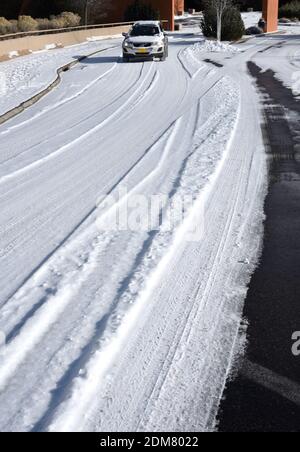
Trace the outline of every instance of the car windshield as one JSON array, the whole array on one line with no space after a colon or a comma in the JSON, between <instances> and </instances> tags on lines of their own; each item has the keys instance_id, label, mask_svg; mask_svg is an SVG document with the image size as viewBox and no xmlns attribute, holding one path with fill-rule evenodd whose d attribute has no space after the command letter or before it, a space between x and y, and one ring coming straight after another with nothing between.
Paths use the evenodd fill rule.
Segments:
<instances>
[{"instance_id":1,"label":"car windshield","mask_svg":"<svg viewBox=\"0 0 300 452\"><path fill-rule=\"evenodd\" d=\"M131 36L154 36L160 34L159 29L157 26L149 25L137 25L132 28L130 35Z\"/></svg>"}]
</instances>

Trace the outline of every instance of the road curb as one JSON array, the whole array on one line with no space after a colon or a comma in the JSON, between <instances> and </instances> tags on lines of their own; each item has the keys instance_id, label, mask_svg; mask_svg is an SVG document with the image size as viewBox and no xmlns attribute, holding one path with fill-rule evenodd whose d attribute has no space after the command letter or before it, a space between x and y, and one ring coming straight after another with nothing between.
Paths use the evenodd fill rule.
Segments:
<instances>
[{"instance_id":1,"label":"road curb","mask_svg":"<svg viewBox=\"0 0 300 452\"><path fill-rule=\"evenodd\" d=\"M68 71L74 66L86 59L99 53L112 49L119 47L117 46L112 46L104 49L98 50L87 55L84 55L61 67L57 69L57 76L55 80L45 88L41 91L12 109L1 115L0 116L0 125L1 125L23 112L30 107L35 104L54 89L56 87L60 84L61 80L61 74Z\"/></svg>"}]
</instances>

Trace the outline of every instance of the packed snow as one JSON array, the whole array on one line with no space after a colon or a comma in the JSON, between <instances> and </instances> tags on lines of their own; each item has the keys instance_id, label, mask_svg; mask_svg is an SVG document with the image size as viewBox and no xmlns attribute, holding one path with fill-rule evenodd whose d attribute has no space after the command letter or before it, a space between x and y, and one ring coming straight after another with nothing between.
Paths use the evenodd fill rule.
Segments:
<instances>
[{"instance_id":1,"label":"packed snow","mask_svg":"<svg viewBox=\"0 0 300 452\"><path fill-rule=\"evenodd\" d=\"M198 54L202 54L205 52L210 52L217 53L221 52L236 53L240 52L240 49L233 45L226 43L225 43L207 39L197 43L190 47L184 50L184 54L185 53L189 54L191 58L196 56L197 58Z\"/></svg>"}]
</instances>

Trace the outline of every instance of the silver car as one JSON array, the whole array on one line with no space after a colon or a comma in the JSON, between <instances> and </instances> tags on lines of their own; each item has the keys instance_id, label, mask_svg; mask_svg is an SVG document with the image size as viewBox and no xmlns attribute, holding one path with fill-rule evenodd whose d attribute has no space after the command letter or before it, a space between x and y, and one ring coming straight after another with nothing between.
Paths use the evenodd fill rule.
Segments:
<instances>
[{"instance_id":1,"label":"silver car","mask_svg":"<svg viewBox=\"0 0 300 452\"><path fill-rule=\"evenodd\" d=\"M134 24L129 32L130 33L122 33L125 38L122 46L123 48L123 60L127 62L133 59L144 58L159 58L162 62L168 57L168 39L159 21L139 21Z\"/></svg>"}]
</instances>

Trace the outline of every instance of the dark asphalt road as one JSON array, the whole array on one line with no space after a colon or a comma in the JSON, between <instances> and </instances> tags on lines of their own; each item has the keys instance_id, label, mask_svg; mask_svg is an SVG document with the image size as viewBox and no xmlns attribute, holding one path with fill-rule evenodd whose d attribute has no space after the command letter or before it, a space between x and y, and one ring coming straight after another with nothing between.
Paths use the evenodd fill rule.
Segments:
<instances>
[{"instance_id":1,"label":"dark asphalt road","mask_svg":"<svg viewBox=\"0 0 300 452\"><path fill-rule=\"evenodd\" d=\"M300 330L300 100L276 78L272 71L263 72L254 63L248 62L248 68L250 73L256 82L258 90L263 94L263 104L265 116L264 132L269 160L269 191L265 204L266 221L263 253L260 264L252 279L245 305L244 315L249 321L248 337L249 343L247 353L238 377L232 382L228 384L219 415L219 432L300 432L300 356L293 356L292 349L292 333Z\"/></svg>"}]
</instances>

